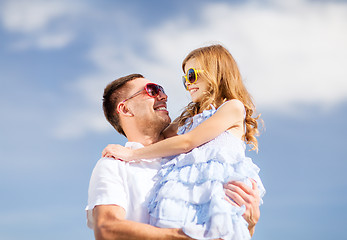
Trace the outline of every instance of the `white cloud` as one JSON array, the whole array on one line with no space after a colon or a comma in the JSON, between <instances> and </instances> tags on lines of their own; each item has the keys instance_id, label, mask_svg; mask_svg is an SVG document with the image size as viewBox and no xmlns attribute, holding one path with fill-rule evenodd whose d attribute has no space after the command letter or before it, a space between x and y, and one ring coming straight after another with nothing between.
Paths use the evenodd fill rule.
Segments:
<instances>
[{"instance_id":1,"label":"white cloud","mask_svg":"<svg viewBox=\"0 0 347 240\"><path fill-rule=\"evenodd\" d=\"M41 35L38 39L37 45L38 47L43 49L50 48L60 48L65 46L71 42L74 38L74 34L67 32L63 32L61 33L45 34Z\"/></svg>"},{"instance_id":2,"label":"white cloud","mask_svg":"<svg viewBox=\"0 0 347 240\"><path fill-rule=\"evenodd\" d=\"M31 1L21 0L10 0L12 1L7 1L2 4L0 14L3 26L8 31L14 33L21 34L18 40L13 43L12 48L19 50L25 49L33 47L42 49L53 48L59 48L64 47L70 43L74 38L71 28L71 16L75 16L83 9L80 4L63 1L51 0L53 1L35 0ZM70 20L69 24L64 24L64 22L68 22Z\"/></svg>"},{"instance_id":3,"label":"white cloud","mask_svg":"<svg viewBox=\"0 0 347 240\"><path fill-rule=\"evenodd\" d=\"M31 48L35 48L44 50L47 49L57 49L62 48L66 46L71 42L74 40L75 36L76 35L71 32L69 32L67 30L60 32L46 33L32 34L31 36L27 36L17 41L12 44L11 49L16 50L25 50Z\"/></svg>"},{"instance_id":4,"label":"white cloud","mask_svg":"<svg viewBox=\"0 0 347 240\"><path fill-rule=\"evenodd\" d=\"M52 130L52 135L59 139L69 139L78 138L84 136L88 132L102 132L111 131L112 129L111 125L107 123L103 114L101 107L101 100L100 105L82 109L76 109L75 111L66 113L67 115L66 117L62 118L57 127Z\"/></svg>"},{"instance_id":5,"label":"white cloud","mask_svg":"<svg viewBox=\"0 0 347 240\"><path fill-rule=\"evenodd\" d=\"M37 0L33 1L17 0L6 1L3 7L3 23L5 28L11 31L16 32L30 32L34 31L41 30L48 26L51 21L58 18L62 16L66 13L67 9L67 5L61 2L57 1L49 1Z\"/></svg>"}]
</instances>

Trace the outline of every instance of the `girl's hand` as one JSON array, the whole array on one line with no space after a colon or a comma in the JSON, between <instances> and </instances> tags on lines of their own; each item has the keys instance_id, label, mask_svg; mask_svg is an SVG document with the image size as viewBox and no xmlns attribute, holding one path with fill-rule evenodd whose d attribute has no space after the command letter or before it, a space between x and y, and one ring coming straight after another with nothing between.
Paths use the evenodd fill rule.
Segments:
<instances>
[{"instance_id":1,"label":"girl's hand","mask_svg":"<svg viewBox=\"0 0 347 240\"><path fill-rule=\"evenodd\" d=\"M118 160L127 161L132 161L133 151L133 150L122 146L117 144L109 144L102 152L102 157L107 157L114 158Z\"/></svg>"}]
</instances>

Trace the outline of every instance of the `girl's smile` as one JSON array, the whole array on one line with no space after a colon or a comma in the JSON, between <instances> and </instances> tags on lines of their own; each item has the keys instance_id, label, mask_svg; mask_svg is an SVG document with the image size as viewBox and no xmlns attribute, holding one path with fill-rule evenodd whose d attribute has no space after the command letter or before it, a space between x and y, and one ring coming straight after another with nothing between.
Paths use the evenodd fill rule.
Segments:
<instances>
[{"instance_id":1,"label":"girl's smile","mask_svg":"<svg viewBox=\"0 0 347 240\"><path fill-rule=\"evenodd\" d=\"M190 87L192 88L188 88L188 92L189 91L191 95L195 93L195 92L199 90L199 88L195 87Z\"/></svg>"}]
</instances>

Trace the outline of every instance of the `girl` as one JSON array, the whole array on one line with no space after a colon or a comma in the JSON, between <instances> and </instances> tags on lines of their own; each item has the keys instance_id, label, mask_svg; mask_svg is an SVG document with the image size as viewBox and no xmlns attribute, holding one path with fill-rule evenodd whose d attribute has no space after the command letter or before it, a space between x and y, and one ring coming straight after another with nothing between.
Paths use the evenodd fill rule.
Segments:
<instances>
[{"instance_id":1,"label":"girl","mask_svg":"<svg viewBox=\"0 0 347 240\"><path fill-rule=\"evenodd\" d=\"M118 145L110 145L103 151L103 156L112 157L126 161L173 156L167 161L163 165L157 176L159 178L149 205L149 210L152 225L168 228L181 228L188 236L198 239L250 239L246 221L242 217L245 207L239 207L228 203L224 198L223 184L232 180L241 181L251 186L250 177L257 182L261 198L264 194L265 190L258 175L259 169L249 158L245 157L245 142L253 146L252 150L258 150L258 145L255 136L258 132L257 118L252 117L255 108L251 98L242 81L237 65L231 54L222 45L213 45L193 50L184 60L182 66L184 73L183 82L186 89L190 93L192 101L178 118L165 130L164 135L169 138L141 149L131 150Z\"/></svg>"}]
</instances>

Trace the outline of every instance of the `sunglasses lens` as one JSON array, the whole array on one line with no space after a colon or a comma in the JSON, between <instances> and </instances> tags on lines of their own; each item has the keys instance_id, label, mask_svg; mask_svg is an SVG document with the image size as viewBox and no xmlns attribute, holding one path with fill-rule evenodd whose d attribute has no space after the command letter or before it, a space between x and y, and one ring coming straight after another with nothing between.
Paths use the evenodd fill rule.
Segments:
<instances>
[{"instance_id":1,"label":"sunglasses lens","mask_svg":"<svg viewBox=\"0 0 347 240\"><path fill-rule=\"evenodd\" d=\"M191 84L194 83L196 80L196 74L194 69L189 69L187 74L187 78L190 84L191 82Z\"/></svg>"},{"instance_id":2,"label":"sunglasses lens","mask_svg":"<svg viewBox=\"0 0 347 240\"><path fill-rule=\"evenodd\" d=\"M159 93L159 92L160 91L165 94L164 88L162 86L158 85L157 85L159 90L158 91L158 95Z\"/></svg>"},{"instance_id":3,"label":"sunglasses lens","mask_svg":"<svg viewBox=\"0 0 347 240\"><path fill-rule=\"evenodd\" d=\"M158 89L157 85L153 84L147 84L146 86L146 90L149 96L153 97L157 96L159 92L159 87Z\"/></svg>"},{"instance_id":4,"label":"sunglasses lens","mask_svg":"<svg viewBox=\"0 0 347 240\"><path fill-rule=\"evenodd\" d=\"M187 88L186 83L186 76L182 76L182 82L185 88Z\"/></svg>"},{"instance_id":5,"label":"sunglasses lens","mask_svg":"<svg viewBox=\"0 0 347 240\"><path fill-rule=\"evenodd\" d=\"M160 91L164 93L165 94L163 87L159 85L151 83L152 84L147 84L146 86L146 90L148 94L150 97L154 97L158 96Z\"/></svg>"}]
</instances>

